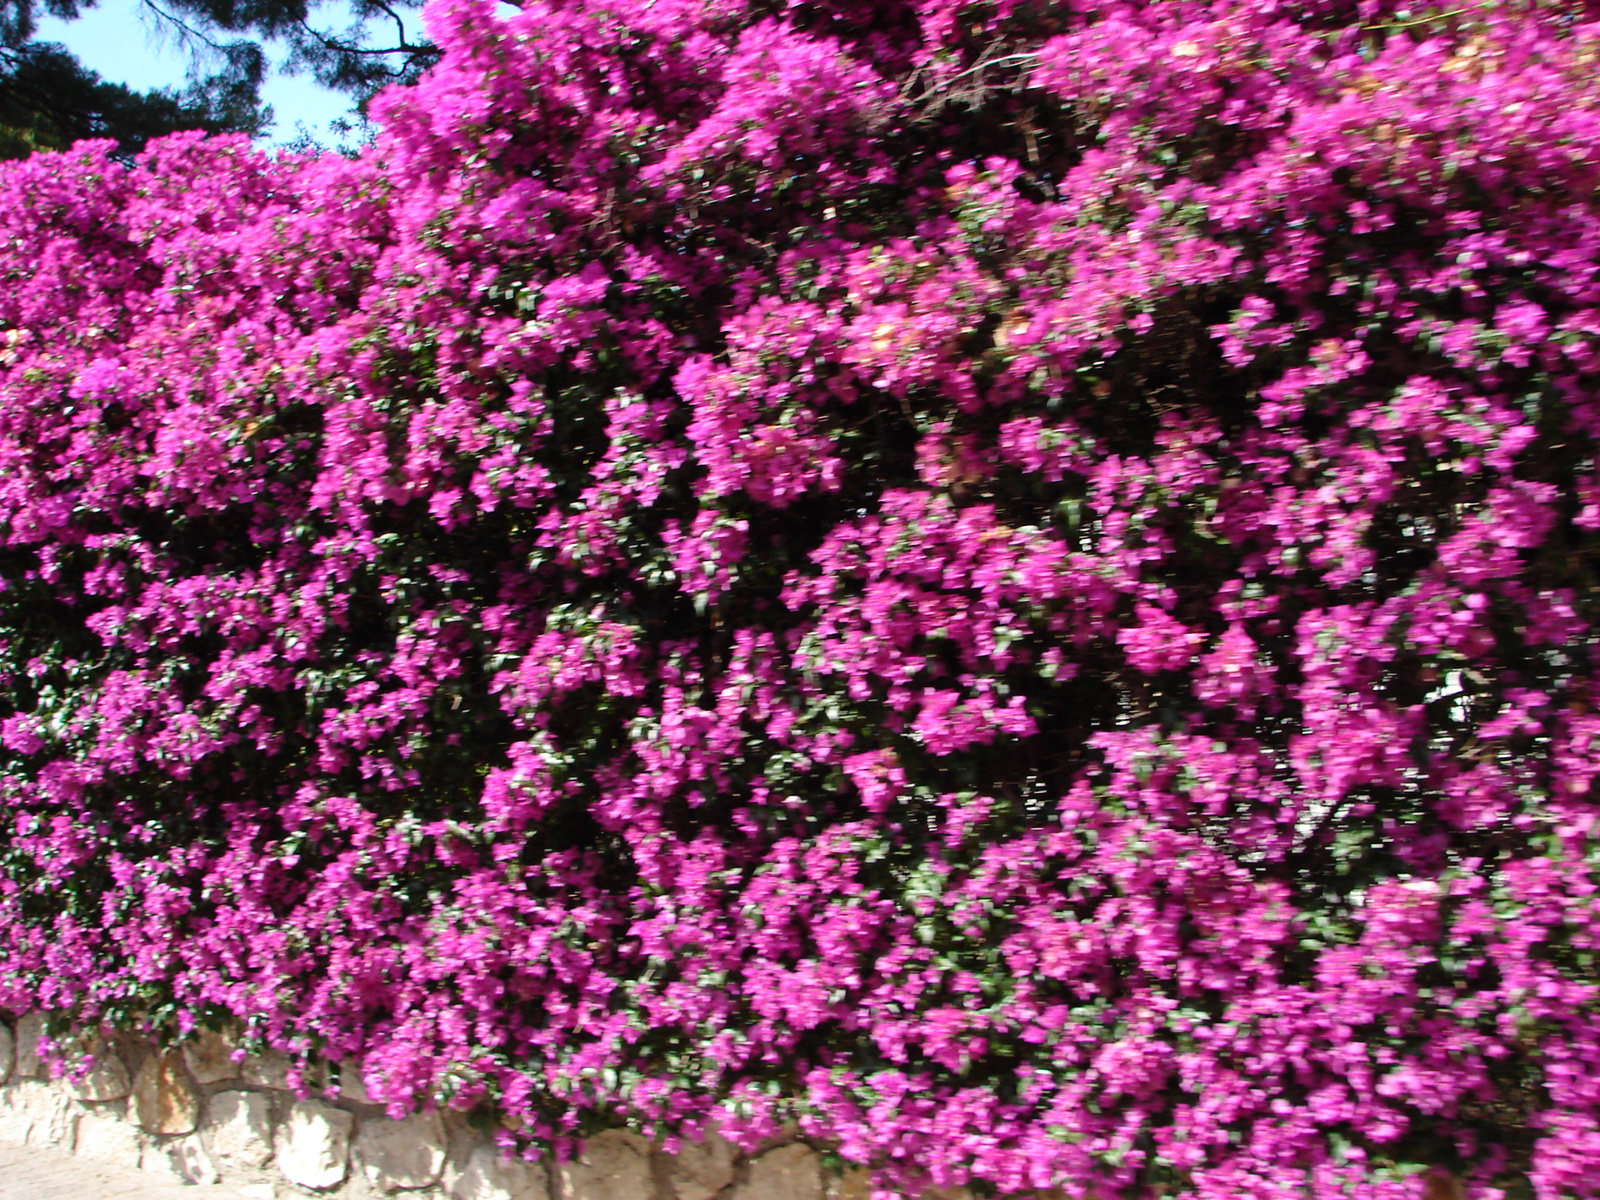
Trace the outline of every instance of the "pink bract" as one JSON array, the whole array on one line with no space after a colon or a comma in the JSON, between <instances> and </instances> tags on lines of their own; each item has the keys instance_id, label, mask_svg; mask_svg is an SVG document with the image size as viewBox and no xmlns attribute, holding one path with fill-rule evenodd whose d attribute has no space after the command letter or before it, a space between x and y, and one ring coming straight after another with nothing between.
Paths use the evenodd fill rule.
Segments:
<instances>
[{"instance_id":1,"label":"pink bract","mask_svg":"<svg viewBox=\"0 0 1600 1200\"><path fill-rule=\"evenodd\" d=\"M1418 1198L1439 1168L1482 1198L1600 1196L1598 560L1600 526L1600 27L1589 5L1510 0L1411 10L1380 0L1117 3L915 0L531 0L509 18L487 0L440 0L428 12L444 60L420 85L379 98L377 139L356 157L263 154L239 139L166 138L130 165L96 142L0 168L0 1007L179 1033L226 1020L295 1057L364 1058L372 1093L392 1110L489 1104L543 1145L613 1122L668 1134L715 1122L747 1148L789 1122L901 1193L934 1186L1106 1196Z\"/></svg>"}]
</instances>

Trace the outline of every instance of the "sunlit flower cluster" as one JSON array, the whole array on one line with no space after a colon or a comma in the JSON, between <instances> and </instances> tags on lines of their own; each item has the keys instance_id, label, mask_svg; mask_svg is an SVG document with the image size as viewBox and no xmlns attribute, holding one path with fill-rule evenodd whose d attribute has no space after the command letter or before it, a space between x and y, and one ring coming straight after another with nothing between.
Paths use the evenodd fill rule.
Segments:
<instances>
[{"instance_id":1,"label":"sunlit flower cluster","mask_svg":"<svg viewBox=\"0 0 1600 1200\"><path fill-rule=\"evenodd\" d=\"M1600 28L1583 5L1512 0L1413 9L1387 0L813 0L525 0L437 0L428 16L444 59L422 83L377 100L378 139L357 156L265 155L239 139L165 138L129 167L98 143L0 168L0 1007L182 1035L224 1021L296 1058L360 1059L369 1091L397 1115L436 1102L498 1113L508 1142L543 1147L618 1122L671 1138L714 1122L748 1148L789 1122L893 1190L1062 1188L1067 1196L1420 1198L1431 1169L1456 1173L1476 1198L1600 1196L1599 686Z\"/></svg>"}]
</instances>

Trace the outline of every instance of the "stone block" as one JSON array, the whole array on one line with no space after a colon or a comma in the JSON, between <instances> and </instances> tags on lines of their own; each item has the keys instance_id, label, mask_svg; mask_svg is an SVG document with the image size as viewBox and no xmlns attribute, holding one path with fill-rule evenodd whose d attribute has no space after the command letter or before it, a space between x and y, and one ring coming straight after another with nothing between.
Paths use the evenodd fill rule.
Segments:
<instances>
[{"instance_id":1,"label":"stone block","mask_svg":"<svg viewBox=\"0 0 1600 1200\"><path fill-rule=\"evenodd\" d=\"M26 1144L33 1118L26 1105L24 1098L27 1086L26 1082L19 1082L0 1090L0 1143L9 1143L15 1145Z\"/></svg>"},{"instance_id":2,"label":"stone block","mask_svg":"<svg viewBox=\"0 0 1600 1200\"><path fill-rule=\"evenodd\" d=\"M240 1066L231 1056L237 1045L229 1035L210 1029L201 1029L183 1048L183 1057L190 1073L199 1084L212 1084L240 1077Z\"/></svg>"},{"instance_id":3,"label":"stone block","mask_svg":"<svg viewBox=\"0 0 1600 1200\"><path fill-rule=\"evenodd\" d=\"M840 1174L829 1178L826 1183L827 1200L870 1200L872 1191L872 1170L864 1167L849 1167Z\"/></svg>"},{"instance_id":4,"label":"stone block","mask_svg":"<svg viewBox=\"0 0 1600 1200\"><path fill-rule=\"evenodd\" d=\"M736 1153L734 1146L712 1129L702 1142L684 1141L678 1154L667 1161L667 1177L676 1200L709 1200L733 1182Z\"/></svg>"},{"instance_id":5,"label":"stone block","mask_svg":"<svg viewBox=\"0 0 1600 1200\"><path fill-rule=\"evenodd\" d=\"M219 1183L220 1175L212 1158L197 1135L190 1135L146 1146L142 1161L144 1170L187 1183L208 1186Z\"/></svg>"},{"instance_id":6,"label":"stone block","mask_svg":"<svg viewBox=\"0 0 1600 1200\"><path fill-rule=\"evenodd\" d=\"M401 1120L370 1118L362 1121L354 1143L355 1156L371 1186L385 1193L429 1187L438 1180L445 1164L447 1139L438 1112L412 1114Z\"/></svg>"},{"instance_id":7,"label":"stone block","mask_svg":"<svg viewBox=\"0 0 1600 1200\"><path fill-rule=\"evenodd\" d=\"M750 1153L750 1158L758 1157L775 1148L788 1145L797 1141L800 1132L798 1122L794 1120L788 1120L781 1123L775 1131L762 1139Z\"/></svg>"},{"instance_id":8,"label":"stone block","mask_svg":"<svg viewBox=\"0 0 1600 1200\"><path fill-rule=\"evenodd\" d=\"M99 1037L91 1037L84 1044L83 1053L93 1064L83 1077L73 1079L71 1089L75 1097L82 1101L96 1103L122 1099L128 1096L130 1089L130 1078L125 1064L116 1050Z\"/></svg>"},{"instance_id":9,"label":"stone block","mask_svg":"<svg viewBox=\"0 0 1600 1200\"><path fill-rule=\"evenodd\" d=\"M496 1146L480 1144L474 1148L463 1169L448 1174L445 1181L448 1194L455 1200L550 1200L548 1177L544 1164L505 1158ZM648 1196L641 1196L638 1200L648 1200Z\"/></svg>"},{"instance_id":10,"label":"stone block","mask_svg":"<svg viewBox=\"0 0 1600 1200\"><path fill-rule=\"evenodd\" d=\"M270 1102L262 1094L239 1091L225 1091L213 1095L207 1104L206 1117L213 1152L225 1172L262 1169L271 1163L273 1154Z\"/></svg>"},{"instance_id":11,"label":"stone block","mask_svg":"<svg viewBox=\"0 0 1600 1200\"><path fill-rule=\"evenodd\" d=\"M273 1142L278 1169L289 1182L311 1189L328 1189L342 1183L348 1171L349 1145L354 1119L351 1114L316 1100L305 1100L294 1103Z\"/></svg>"},{"instance_id":12,"label":"stone block","mask_svg":"<svg viewBox=\"0 0 1600 1200\"><path fill-rule=\"evenodd\" d=\"M585 1141L583 1152L577 1159L561 1164L557 1168L563 1200L641 1200L652 1195L652 1175L650 1159L650 1143L640 1135L625 1130L609 1130Z\"/></svg>"},{"instance_id":13,"label":"stone block","mask_svg":"<svg viewBox=\"0 0 1600 1200\"><path fill-rule=\"evenodd\" d=\"M79 1113L60 1089L40 1081L22 1080L0 1090L0 1141L26 1146L65 1148L72 1145Z\"/></svg>"},{"instance_id":14,"label":"stone block","mask_svg":"<svg viewBox=\"0 0 1600 1200\"><path fill-rule=\"evenodd\" d=\"M178 1135L192 1133L197 1127L200 1109L200 1095L187 1073L180 1052L168 1051L150 1055L139 1071L133 1084L133 1108L137 1124L148 1133L159 1135Z\"/></svg>"},{"instance_id":15,"label":"stone block","mask_svg":"<svg viewBox=\"0 0 1600 1200\"><path fill-rule=\"evenodd\" d=\"M12 1070L15 1065L15 1039L10 1027L4 1023L0 1021L0 1086L9 1081Z\"/></svg>"},{"instance_id":16,"label":"stone block","mask_svg":"<svg viewBox=\"0 0 1600 1200\"><path fill-rule=\"evenodd\" d=\"M79 1116L73 1152L78 1157L126 1169L137 1169L140 1165L142 1142L139 1131L125 1120L110 1112L92 1112Z\"/></svg>"},{"instance_id":17,"label":"stone block","mask_svg":"<svg viewBox=\"0 0 1600 1200\"><path fill-rule=\"evenodd\" d=\"M269 1050L262 1054L248 1057L244 1060L242 1074L245 1082L253 1086L277 1090L287 1090L289 1086L288 1074L291 1064L287 1056L279 1051Z\"/></svg>"},{"instance_id":18,"label":"stone block","mask_svg":"<svg viewBox=\"0 0 1600 1200\"><path fill-rule=\"evenodd\" d=\"M357 1060L346 1058L339 1063L339 1093L340 1097L359 1104L373 1103L363 1078L361 1065Z\"/></svg>"},{"instance_id":19,"label":"stone block","mask_svg":"<svg viewBox=\"0 0 1600 1200\"><path fill-rule=\"evenodd\" d=\"M746 1181L734 1189L733 1200L825 1200L820 1159L809 1147L799 1144L790 1144L769 1151L749 1163Z\"/></svg>"},{"instance_id":20,"label":"stone block","mask_svg":"<svg viewBox=\"0 0 1600 1200\"><path fill-rule=\"evenodd\" d=\"M40 1074L42 1065L39 1056L39 1044L44 1032L44 1015L35 1011L18 1019L15 1032L16 1048L15 1075L23 1079L32 1079Z\"/></svg>"}]
</instances>

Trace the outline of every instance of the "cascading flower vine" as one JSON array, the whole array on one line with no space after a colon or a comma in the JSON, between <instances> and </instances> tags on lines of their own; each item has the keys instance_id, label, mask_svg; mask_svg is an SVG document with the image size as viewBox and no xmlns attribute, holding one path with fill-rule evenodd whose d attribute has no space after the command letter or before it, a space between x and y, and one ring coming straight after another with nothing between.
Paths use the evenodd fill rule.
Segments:
<instances>
[{"instance_id":1,"label":"cascading flower vine","mask_svg":"<svg viewBox=\"0 0 1600 1200\"><path fill-rule=\"evenodd\" d=\"M1507 0L1413 9L1387 0L812 0L528 0L511 16L487 0L437 0L438 69L375 102L380 135L360 156L265 154L234 138L168 137L129 167L95 142L0 169L0 1007L165 1032L230 1021L299 1059L359 1057L371 1092L397 1114L433 1103L488 1107L537 1144L620 1123L672 1137L712 1122L748 1146L789 1121L890 1188L1062 1189L1065 1196L1420 1197L1431 1169L1456 1173L1474 1197L1596 1197L1600 1123L1600 688L1594 683L1600 525L1600 21L1587 4Z\"/></svg>"}]
</instances>

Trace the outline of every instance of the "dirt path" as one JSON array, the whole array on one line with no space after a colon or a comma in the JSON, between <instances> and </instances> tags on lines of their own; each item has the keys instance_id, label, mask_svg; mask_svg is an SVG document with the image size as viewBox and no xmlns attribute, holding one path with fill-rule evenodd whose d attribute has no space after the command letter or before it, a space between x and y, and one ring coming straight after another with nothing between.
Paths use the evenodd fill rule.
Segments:
<instances>
[{"instance_id":1,"label":"dirt path","mask_svg":"<svg viewBox=\"0 0 1600 1200\"><path fill-rule=\"evenodd\" d=\"M0 1142L0 1200L252 1200L238 1192L219 1186L204 1187L171 1182L141 1171L131 1171L79 1159L51 1150L19 1147Z\"/></svg>"}]
</instances>

